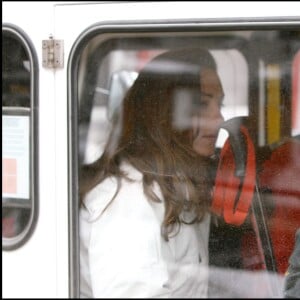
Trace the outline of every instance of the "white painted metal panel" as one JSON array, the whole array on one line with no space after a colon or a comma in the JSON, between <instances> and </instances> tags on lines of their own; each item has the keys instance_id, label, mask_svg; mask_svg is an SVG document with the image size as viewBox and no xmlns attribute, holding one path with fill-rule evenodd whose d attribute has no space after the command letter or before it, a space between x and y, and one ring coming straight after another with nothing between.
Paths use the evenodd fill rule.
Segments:
<instances>
[{"instance_id":1,"label":"white painted metal panel","mask_svg":"<svg viewBox=\"0 0 300 300\"><path fill-rule=\"evenodd\" d=\"M29 298L42 297L69 297L68 232L68 162L67 113L67 67L68 57L72 47L79 35L89 27L98 22L141 21L190 20L213 19L238 18L248 22L247 18L283 17L300 16L300 2L213 2L199 1L191 2L185 1L173 2L67 2L3 2L2 22L14 24L22 28L32 41L38 55L39 67L39 194L40 203L37 226L33 235L25 245L17 250L9 252L2 252L3 298L16 297ZM64 39L64 53L65 63L64 68L55 71L42 68L42 40L48 38L51 33L55 39Z\"/></svg>"}]
</instances>

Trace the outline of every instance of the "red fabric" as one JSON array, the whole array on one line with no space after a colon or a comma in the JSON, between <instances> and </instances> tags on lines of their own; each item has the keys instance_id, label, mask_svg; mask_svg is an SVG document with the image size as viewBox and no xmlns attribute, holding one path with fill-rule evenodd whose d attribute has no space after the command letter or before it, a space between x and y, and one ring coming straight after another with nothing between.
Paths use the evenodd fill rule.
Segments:
<instances>
[{"instance_id":1,"label":"red fabric","mask_svg":"<svg viewBox=\"0 0 300 300\"><path fill-rule=\"evenodd\" d=\"M223 215L225 221L230 224L235 225L239 225L243 224L248 214L252 202L256 178L256 170L254 146L247 130L243 125L240 129L245 138L247 147L247 159L245 163L246 164L245 175L242 183L239 177L235 177L235 162L233 153L230 144L229 139L226 141L220 155L220 160L216 176L212 204L212 210L219 215ZM240 190L240 194L238 194Z\"/></svg>"},{"instance_id":2,"label":"red fabric","mask_svg":"<svg viewBox=\"0 0 300 300\"><path fill-rule=\"evenodd\" d=\"M300 227L300 143L295 140L290 140L273 151L270 159L264 162L263 166L263 170L259 175L260 186L271 189L274 203L274 209L271 216L267 219L270 237L273 245L273 249L278 271L280 273L285 273L288 266L288 260L294 247L296 229Z\"/></svg>"},{"instance_id":3,"label":"red fabric","mask_svg":"<svg viewBox=\"0 0 300 300\"><path fill-rule=\"evenodd\" d=\"M257 236L254 231L249 231L242 235L241 248L243 264L243 267L248 270L265 270L266 268L265 261L261 251L260 250L258 245Z\"/></svg>"}]
</instances>

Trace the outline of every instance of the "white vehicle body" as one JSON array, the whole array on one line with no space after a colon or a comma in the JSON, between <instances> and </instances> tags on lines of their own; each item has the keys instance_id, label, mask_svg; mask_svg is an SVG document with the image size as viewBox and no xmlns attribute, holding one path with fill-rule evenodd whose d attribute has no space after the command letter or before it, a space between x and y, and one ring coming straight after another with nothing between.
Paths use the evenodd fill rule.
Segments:
<instances>
[{"instance_id":1,"label":"white vehicle body","mask_svg":"<svg viewBox=\"0 0 300 300\"><path fill-rule=\"evenodd\" d=\"M209 23L224 21L234 24L249 24L254 20L259 23L269 19L277 20L281 22L300 21L300 2L209 2L204 1L154 2L107 1L77 2L16 2L2 1L2 23L15 25L23 30L31 40L32 45L36 52L38 63L38 97L39 101L38 124L38 179L38 211L37 220L30 238L22 246L10 251L2 250L2 276L3 298L61 298L76 297L78 288L76 260L78 256L72 254L76 245L72 238L72 232L77 230L71 215L73 210L70 173L70 122L72 118L68 106L70 92L68 84L70 68L70 58L82 33L91 30L96 23L112 26L124 22L132 24L144 22L150 24L157 22L164 22L168 28L168 22L172 23L189 21L205 26ZM63 67L55 68L47 68L43 67L42 46L42 41L49 39L50 35L56 40L63 40L64 48L63 58L64 62Z\"/></svg>"}]
</instances>

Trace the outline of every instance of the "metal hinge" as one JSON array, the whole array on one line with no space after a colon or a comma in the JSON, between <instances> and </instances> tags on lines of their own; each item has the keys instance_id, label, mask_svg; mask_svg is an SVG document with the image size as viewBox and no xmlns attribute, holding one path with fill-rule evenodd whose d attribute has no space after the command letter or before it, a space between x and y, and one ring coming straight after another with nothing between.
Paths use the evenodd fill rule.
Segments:
<instances>
[{"instance_id":1,"label":"metal hinge","mask_svg":"<svg viewBox=\"0 0 300 300\"><path fill-rule=\"evenodd\" d=\"M50 36L48 40L43 40L42 43L42 51L43 67L48 68L63 68L64 64L64 47L63 40L57 40Z\"/></svg>"}]
</instances>

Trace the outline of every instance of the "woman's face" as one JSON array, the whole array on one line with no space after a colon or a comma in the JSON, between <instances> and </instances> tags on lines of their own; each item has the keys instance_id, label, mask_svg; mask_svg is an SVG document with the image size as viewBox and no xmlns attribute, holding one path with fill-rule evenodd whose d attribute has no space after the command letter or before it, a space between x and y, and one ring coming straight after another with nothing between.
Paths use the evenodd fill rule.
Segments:
<instances>
[{"instance_id":1,"label":"woman's face","mask_svg":"<svg viewBox=\"0 0 300 300\"><path fill-rule=\"evenodd\" d=\"M193 149L199 154L206 156L212 156L215 151L215 146L220 126L224 119L221 113L221 108L224 96L223 89L219 78L215 70L207 68L203 68L201 73L200 80L201 96L197 105L200 109L196 109L192 117L193 135Z\"/></svg>"}]
</instances>

